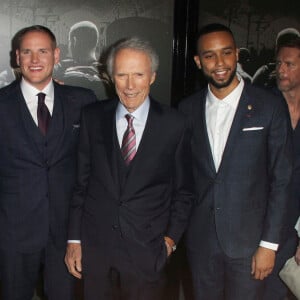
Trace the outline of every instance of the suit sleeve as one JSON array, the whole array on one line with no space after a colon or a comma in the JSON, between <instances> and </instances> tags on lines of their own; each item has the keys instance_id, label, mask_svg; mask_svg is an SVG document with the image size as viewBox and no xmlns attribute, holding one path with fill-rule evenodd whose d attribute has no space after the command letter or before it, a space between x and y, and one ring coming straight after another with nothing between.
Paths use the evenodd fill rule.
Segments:
<instances>
[{"instance_id":1,"label":"suit sleeve","mask_svg":"<svg viewBox=\"0 0 300 300\"><path fill-rule=\"evenodd\" d=\"M68 240L81 240L80 231L81 231L81 227L82 211L89 179L90 169L90 142L88 130L86 111L83 110L81 121L79 140L77 158L77 180L74 191L73 196L71 200L70 207L69 223Z\"/></svg>"},{"instance_id":2,"label":"suit sleeve","mask_svg":"<svg viewBox=\"0 0 300 300\"><path fill-rule=\"evenodd\" d=\"M264 228L261 240L273 243L279 243L282 236L284 225L286 221L287 213L288 201L290 201L290 185L293 165L292 164L292 153L291 136L292 132L288 110L284 99L279 99L278 104L274 111L268 136L268 142L267 146L269 183L269 194L267 206L267 210L264 223Z\"/></svg>"},{"instance_id":3,"label":"suit sleeve","mask_svg":"<svg viewBox=\"0 0 300 300\"><path fill-rule=\"evenodd\" d=\"M189 219L194 198L194 183L192 170L191 139L191 130L186 121L186 124L177 147L175 155L174 185L171 207L171 214L168 229L166 235L172 238L176 244L177 244L187 226Z\"/></svg>"}]
</instances>

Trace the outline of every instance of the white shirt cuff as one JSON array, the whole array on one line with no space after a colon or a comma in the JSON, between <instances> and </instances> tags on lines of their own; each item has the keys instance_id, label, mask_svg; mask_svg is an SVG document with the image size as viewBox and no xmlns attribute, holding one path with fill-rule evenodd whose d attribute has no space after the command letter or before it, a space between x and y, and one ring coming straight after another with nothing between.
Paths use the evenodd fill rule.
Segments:
<instances>
[{"instance_id":1,"label":"white shirt cuff","mask_svg":"<svg viewBox=\"0 0 300 300\"><path fill-rule=\"evenodd\" d=\"M278 250L279 244L272 243L264 241L260 241L260 246L262 247L276 251Z\"/></svg>"},{"instance_id":2,"label":"white shirt cuff","mask_svg":"<svg viewBox=\"0 0 300 300\"><path fill-rule=\"evenodd\" d=\"M300 215L295 226L295 228L298 234L298 235L300 239Z\"/></svg>"},{"instance_id":3,"label":"white shirt cuff","mask_svg":"<svg viewBox=\"0 0 300 300\"><path fill-rule=\"evenodd\" d=\"M67 243L76 243L80 244L82 242L79 240L68 240Z\"/></svg>"}]
</instances>

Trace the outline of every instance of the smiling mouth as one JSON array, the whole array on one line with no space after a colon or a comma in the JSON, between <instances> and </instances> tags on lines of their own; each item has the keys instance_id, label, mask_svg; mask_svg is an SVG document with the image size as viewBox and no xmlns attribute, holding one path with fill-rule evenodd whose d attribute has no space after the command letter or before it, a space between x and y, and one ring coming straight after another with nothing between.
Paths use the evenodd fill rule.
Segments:
<instances>
[{"instance_id":1,"label":"smiling mouth","mask_svg":"<svg viewBox=\"0 0 300 300\"><path fill-rule=\"evenodd\" d=\"M42 67L29 67L29 70L32 71L41 71L42 69Z\"/></svg>"},{"instance_id":2,"label":"smiling mouth","mask_svg":"<svg viewBox=\"0 0 300 300\"><path fill-rule=\"evenodd\" d=\"M137 96L138 94L139 93L130 94L124 93L125 96L129 98L133 98Z\"/></svg>"}]
</instances>

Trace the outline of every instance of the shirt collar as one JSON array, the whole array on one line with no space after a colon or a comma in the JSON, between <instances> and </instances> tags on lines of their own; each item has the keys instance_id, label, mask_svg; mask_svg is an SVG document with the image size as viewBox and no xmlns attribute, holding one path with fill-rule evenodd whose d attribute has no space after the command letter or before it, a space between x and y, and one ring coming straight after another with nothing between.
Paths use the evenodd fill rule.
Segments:
<instances>
[{"instance_id":1,"label":"shirt collar","mask_svg":"<svg viewBox=\"0 0 300 300\"><path fill-rule=\"evenodd\" d=\"M32 102L36 100L36 95L41 92L45 93L48 99L51 99L53 102L54 96L54 85L52 80L47 84L43 90L40 90L36 88L30 84L23 78L22 77L20 85L22 93L25 99L26 103L28 103Z\"/></svg>"},{"instance_id":2,"label":"shirt collar","mask_svg":"<svg viewBox=\"0 0 300 300\"><path fill-rule=\"evenodd\" d=\"M210 88L208 84L208 90L207 99L208 105L226 104L230 106L235 109L237 106L244 87L244 81L241 76L237 75L239 82L239 83L231 93L221 100L219 99L212 93Z\"/></svg>"},{"instance_id":3,"label":"shirt collar","mask_svg":"<svg viewBox=\"0 0 300 300\"><path fill-rule=\"evenodd\" d=\"M119 101L116 112L116 121L118 121L123 118L124 118L126 114L129 114L133 116L135 120L140 121L138 122L146 123L150 106L150 99L148 95L145 100L136 110L131 113L127 111L127 110L121 102Z\"/></svg>"}]
</instances>

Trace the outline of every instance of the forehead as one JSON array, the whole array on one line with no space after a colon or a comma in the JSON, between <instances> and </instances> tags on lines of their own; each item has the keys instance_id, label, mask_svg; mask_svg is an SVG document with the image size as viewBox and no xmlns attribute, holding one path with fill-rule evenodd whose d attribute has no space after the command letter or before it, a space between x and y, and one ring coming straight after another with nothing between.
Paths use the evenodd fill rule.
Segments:
<instances>
[{"instance_id":1,"label":"forehead","mask_svg":"<svg viewBox=\"0 0 300 300\"><path fill-rule=\"evenodd\" d=\"M22 48L26 47L30 45L37 44L51 46L53 45L52 41L50 37L47 33L38 31L31 31L33 32L28 32L21 38L20 43L20 48Z\"/></svg>"},{"instance_id":2,"label":"forehead","mask_svg":"<svg viewBox=\"0 0 300 300\"><path fill-rule=\"evenodd\" d=\"M140 50L131 49L127 48L129 49L122 49L117 52L115 58L115 66L119 66L121 65L125 66L134 65L149 65L150 67L151 62L150 57L145 52Z\"/></svg>"},{"instance_id":3,"label":"forehead","mask_svg":"<svg viewBox=\"0 0 300 300\"><path fill-rule=\"evenodd\" d=\"M226 48L235 48L235 43L233 38L231 34L225 31L217 31L219 32L214 32L205 34L199 38L198 43L198 50L203 51L207 51L211 50L212 51L221 49Z\"/></svg>"},{"instance_id":4,"label":"forehead","mask_svg":"<svg viewBox=\"0 0 300 300\"><path fill-rule=\"evenodd\" d=\"M292 47L282 47L278 52L277 57L282 56L291 57L297 59L297 58L300 59L300 49Z\"/></svg>"}]
</instances>

